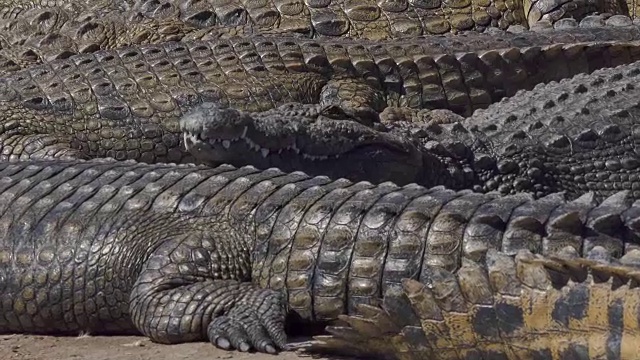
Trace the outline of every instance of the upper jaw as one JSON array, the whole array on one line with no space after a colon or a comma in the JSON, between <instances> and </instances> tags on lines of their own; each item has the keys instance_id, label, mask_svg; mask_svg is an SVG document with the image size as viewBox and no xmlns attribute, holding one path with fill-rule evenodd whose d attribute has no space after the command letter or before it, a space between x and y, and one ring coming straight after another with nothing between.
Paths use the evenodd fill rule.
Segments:
<instances>
[{"instance_id":1,"label":"upper jaw","mask_svg":"<svg viewBox=\"0 0 640 360\"><path fill-rule=\"evenodd\" d=\"M340 153L334 154L310 154L302 151L294 142L289 145L275 149L271 149L267 147L263 147L246 136L247 130L246 125L239 137L231 138L209 137L207 133L183 132L184 142L187 151L191 152L194 156L202 161L211 162L220 162L224 159L242 158L249 163L248 155L255 159L259 157L266 160L277 155L288 154L292 156L300 157L305 160L312 161L322 161L332 159L338 159L341 155Z\"/></svg>"}]
</instances>

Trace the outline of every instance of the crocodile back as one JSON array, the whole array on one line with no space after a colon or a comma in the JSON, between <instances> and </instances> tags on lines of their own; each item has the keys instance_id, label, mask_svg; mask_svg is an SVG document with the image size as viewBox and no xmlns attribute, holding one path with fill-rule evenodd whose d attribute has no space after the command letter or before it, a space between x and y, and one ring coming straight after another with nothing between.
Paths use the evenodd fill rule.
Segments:
<instances>
[{"instance_id":1,"label":"crocodile back","mask_svg":"<svg viewBox=\"0 0 640 360\"><path fill-rule=\"evenodd\" d=\"M139 163L96 160L92 162L58 162L0 163L0 332L30 331L37 332L77 333L81 330L96 333L123 333L136 332L129 315L129 293L145 260L158 244L174 237L197 233L202 223L187 204L198 194L198 185L217 171L190 166L160 165L151 166Z\"/></svg>"},{"instance_id":2,"label":"crocodile back","mask_svg":"<svg viewBox=\"0 0 640 360\"><path fill-rule=\"evenodd\" d=\"M463 122L469 131L466 135L478 158L485 154L499 159L500 177L513 179L510 184L502 185L503 181L497 180L484 186L485 191L495 190L501 184L503 193L512 193L520 191L547 193L561 189L574 196L591 191L602 197L608 196L623 190L631 191L634 198L640 197L640 192L637 187L639 160L637 151L640 147L638 128L636 124L639 117L637 79L640 74L640 62L609 69L601 69L589 75L583 74L555 83L538 86L530 92L521 92L484 110L480 110Z\"/></svg>"},{"instance_id":3,"label":"crocodile back","mask_svg":"<svg viewBox=\"0 0 640 360\"><path fill-rule=\"evenodd\" d=\"M488 249L495 249L512 256L521 249L550 255L569 245L581 253L602 245L616 257L637 246L636 220L639 208L627 200L625 192L598 203L591 193L573 201L566 201L560 193L535 200L524 194L506 196L449 190L439 187L429 189L414 185L400 187L387 182L376 186L366 182L352 183L343 180L314 186L305 179L300 187L294 184L280 188L271 195L263 194L264 199L255 211L255 239L253 279L262 286L286 290L290 306L301 318L309 320L335 320L340 314L356 312L358 304L378 305L387 292L398 291L402 278L415 279L427 283L437 278L439 269L456 272L463 259L482 261Z\"/></svg>"}]
</instances>

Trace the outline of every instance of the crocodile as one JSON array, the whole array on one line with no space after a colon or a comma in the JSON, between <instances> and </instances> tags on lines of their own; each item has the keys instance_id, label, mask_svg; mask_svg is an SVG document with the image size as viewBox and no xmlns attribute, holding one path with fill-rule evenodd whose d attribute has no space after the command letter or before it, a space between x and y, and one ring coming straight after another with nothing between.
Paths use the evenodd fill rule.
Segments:
<instances>
[{"instance_id":1,"label":"crocodile","mask_svg":"<svg viewBox=\"0 0 640 360\"><path fill-rule=\"evenodd\" d=\"M89 11L98 11L104 14L114 14L120 12L133 12L149 18L182 21L191 25L203 28L212 26L234 28L233 32L248 33L262 33L276 30L279 34L298 33L310 37L334 37L339 36L379 40L407 36L450 33L470 30L479 31L494 28L507 29L513 25L532 29L537 26L548 27L567 19L580 20L593 14L620 15L634 20L640 6L631 1L626 4L611 0L572 0L552 1L530 0L507 1L500 0L490 1L470 0L457 3L418 1L393 2L333 0L323 1L301 1L279 0L269 2L215 1L172 0L168 1L152 0L123 1L107 0L90 1L56 0L46 1L38 0L15 0L0 2L0 19L28 18L31 10L65 9L76 15Z\"/></svg>"},{"instance_id":2,"label":"crocodile","mask_svg":"<svg viewBox=\"0 0 640 360\"><path fill-rule=\"evenodd\" d=\"M171 2L166 4L153 1L142 1L133 6L126 6L127 10L110 10L88 8L70 9L60 6L28 9L16 18L0 21L0 75L19 70L28 66L59 58L66 58L74 54L87 53L126 46L160 43L164 41L188 41L203 40L214 41L220 38L243 37L258 35L279 36L292 36L314 38L314 29L281 27L271 24L236 25L239 9L219 6L215 9L228 11L228 16L218 13L205 2L190 3L186 4ZM580 27L603 27L625 28L634 26L630 16L620 15L600 14L586 16L579 22L572 18L564 18L553 22L553 26L559 30ZM396 38L408 35L402 33L386 36L375 36L376 32L372 30L360 35L350 34L352 38ZM530 29L538 31L546 30L545 24L551 27L551 22L542 20ZM525 28L516 25L509 27L510 31L518 32ZM266 15L259 19L270 19Z\"/></svg>"},{"instance_id":3,"label":"crocodile","mask_svg":"<svg viewBox=\"0 0 640 360\"><path fill-rule=\"evenodd\" d=\"M619 39L620 32L608 28L508 34L498 37L488 34L468 33L464 35L433 36L383 42L343 39L318 41L290 38L257 37L206 42L176 42L100 51L47 62L0 79L0 161L34 158L78 158L109 157L150 162L188 162L194 159L183 147L179 118L195 105L205 101L249 111L264 111L289 102L337 105L358 121L373 121L384 107L400 105L431 108L449 108L465 113L540 82L564 78L580 72L590 72L598 68L631 62L640 56L637 40L621 41L596 39ZM624 33L627 39L640 39L640 29L633 27Z\"/></svg>"},{"instance_id":4,"label":"crocodile","mask_svg":"<svg viewBox=\"0 0 640 360\"><path fill-rule=\"evenodd\" d=\"M514 258L490 249L483 262L464 261L457 273L441 269L428 285L411 279L405 279L399 292L387 294L380 307L361 305L358 316L339 316L348 326L333 326L326 329L331 335L318 336L315 341L301 346L308 353L329 353L354 356L370 359L402 360L417 359L451 360L492 359L636 359L637 355L640 288L640 250L631 250L618 261L610 259L605 248L594 247L585 258L576 256L572 248L558 256L543 257L522 249Z\"/></svg>"},{"instance_id":5,"label":"crocodile","mask_svg":"<svg viewBox=\"0 0 640 360\"><path fill-rule=\"evenodd\" d=\"M610 0L573 0L551 1L530 0L502 1L467 0L455 3L436 1L408 1L340 0L304 1L276 0L267 2L170 0L166 1L143 1L132 6L133 10L155 18L165 17L176 18L193 25L203 27L217 25L254 29L260 32L267 30L276 30L282 33L300 33L312 37L350 37L380 40L406 36L451 33L470 30L479 31L494 28L506 29L512 26L531 28L538 26L550 26L565 19L573 19L579 21L592 14L603 13L636 18L636 2L625 4Z\"/></svg>"},{"instance_id":6,"label":"crocodile","mask_svg":"<svg viewBox=\"0 0 640 360\"><path fill-rule=\"evenodd\" d=\"M190 164L147 164L109 159L5 162L0 165L0 333L76 334L80 331L95 334L140 333L161 344L208 340L219 347L272 353L287 348L284 325L332 324L342 315L357 315L360 305L380 306L386 295L401 292L403 278L424 282L437 281L441 269L460 274L467 260L481 263L492 249L510 257L525 249L550 257L571 246L581 257L603 247L615 259L639 250L637 241L640 206L621 191L599 203L591 193L569 202L559 192L537 200L526 194L505 196L414 185L377 184L310 176L301 172L285 173L277 169L261 170L249 166L238 168L228 165L212 168Z\"/></svg>"},{"instance_id":7,"label":"crocodile","mask_svg":"<svg viewBox=\"0 0 640 360\"><path fill-rule=\"evenodd\" d=\"M308 38L327 37L347 37L377 40L419 35L438 34L471 30L478 31L495 28L543 28L573 21L581 21L599 12L602 18L586 22L617 25L621 21L631 23L636 14L627 8L607 6L596 0L566 1L562 4L551 4L535 1L531 4L507 5L503 3L484 3L453 4L411 2L392 4L372 2L330 1L302 3L298 2L278 1L264 3L188 1L163 1L151 0L125 1L101 0L87 3L75 1L28 2L21 4L14 2L0 7L0 26L4 36L22 38L36 35L63 36L67 42L72 41L74 32L80 32L85 38L83 27L90 27L95 36L110 37L103 41L118 42L144 35L144 27L131 30L132 35L120 34L116 31L104 34L100 23L96 25L79 23L76 19L96 18L100 19L109 18L118 26L121 22L132 24L143 20L181 24L186 28L201 28L189 40L213 34L245 36L259 34L297 34ZM65 34L55 34L61 28L66 28Z\"/></svg>"},{"instance_id":8,"label":"crocodile","mask_svg":"<svg viewBox=\"0 0 640 360\"><path fill-rule=\"evenodd\" d=\"M196 106L180 120L186 145L197 162L212 165L223 162L237 166L252 165L261 168L278 167L285 171L299 170L314 175L326 175L334 178L345 177L355 181L392 181L401 185L414 182L428 187L442 185L455 189L471 189L479 192L498 191L504 194L529 192L538 197L564 190L570 198L591 191L600 196L607 196L622 190L630 190L633 197L640 199L639 157L637 152L640 147L638 132L640 89L637 85L640 73L640 61L537 86L532 91L523 91L477 112L470 118L439 116L432 111L388 107L381 116L383 123L365 124L332 106L289 104L265 112L251 113L207 103Z\"/></svg>"}]
</instances>

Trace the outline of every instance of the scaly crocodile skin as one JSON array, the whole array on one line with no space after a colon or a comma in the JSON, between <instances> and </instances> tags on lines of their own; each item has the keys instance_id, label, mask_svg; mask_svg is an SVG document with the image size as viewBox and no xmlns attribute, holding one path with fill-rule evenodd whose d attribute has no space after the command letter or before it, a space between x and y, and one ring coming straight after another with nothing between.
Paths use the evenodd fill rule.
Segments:
<instances>
[{"instance_id":1,"label":"scaly crocodile skin","mask_svg":"<svg viewBox=\"0 0 640 360\"><path fill-rule=\"evenodd\" d=\"M584 0L508 0L472 0L448 1L410 0L391 1L365 0L275 0L267 2L234 0L221 2L207 1L177 0L158 3L149 1L134 7L148 16L159 17L166 16L177 17L186 22L203 26L218 24L226 26L248 26L259 29L276 29L284 33L303 33L315 37L327 37L344 36L380 40L394 37L436 34L469 30L482 31L488 28L506 29L510 26L517 25L529 27L541 22L554 23L563 18L574 18L580 20L587 15L599 12L629 16L632 12L621 6L611 6L612 1Z\"/></svg>"},{"instance_id":2,"label":"scaly crocodile skin","mask_svg":"<svg viewBox=\"0 0 640 360\"><path fill-rule=\"evenodd\" d=\"M269 111L253 114L232 109L222 109L212 103L199 105L181 119L181 125L192 153L198 162L211 165L227 163L237 166L252 165L262 169L277 167L285 171L303 171L309 174L376 182L391 181L400 184L416 182L425 186L443 185L457 189L466 188L481 192L498 191L504 194L529 192L538 197L563 190L572 198L591 191L600 196L608 196L622 190L630 190L633 197L640 200L640 135L638 131L640 88L637 84L640 73L640 61L628 65L598 70L589 75L583 74L554 83L536 86L532 91L522 91L466 118L452 116L443 123L429 111L403 108L387 108L381 115L383 124L365 125L332 107L290 104Z\"/></svg>"},{"instance_id":3,"label":"scaly crocodile skin","mask_svg":"<svg viewBox=\"0 0 640 360\"><path fill-rule=\"evenodd\" d=\"M503 196L407 185L359 183L278 171L226 166L207 168L190 165L144 164L100 159L86 162L53 161L0 164L0 332L75 333L127 333L138 331L161 343L209 340L221 347L272 352L284 346L285 309L303 322L332 321L342 314L355 315L362 304L377 306L385 296L399 293L404 278L435 283L444 270L459 273L467 268L468 261L480 261L494 249L509 257L526 249L549 256L569 246L583 256L601 246L615 258L639 249L636 241L640 207L621 192L600 203L589 194L569 202L558 193L536 201L524 194ZM507 287L518 284L507 280Z\"/></svg>"},{"instance_id":4,"label":"scaly crocodile skin","mask_svg":"<svg viewBox=\"0 0 640 360\"><path fill-rule=\"evenodd\" d=\"M0 19L10 19L22 16L31 9L38 9L60 7L72 11L77 14L86 10L98 10L106 12L119 11L123 11L133 6L133 1L123 0L90 0L86 1L70 0L2 0L0 3Z\"/></svg>"},{"instance_id":5,"label":"scaly crocodile skin","mask_svg":"<svg viewBox=\"0 0 640 360\"><path fill-rule=\"evenodd\" d=\"M53 18L44 18L38 13L66 10L74 17L86 17L88 12L99 12L101 16L111 16L122 19L142 18L186 24L208 30L217 29L215 33L246 35L259 33L298 34L309 37L348 37L378 40L409 36L451 33L469 30L483 31L489 28L507 29L511 26L535 27L541 25L552 25L567 19L581 20L590 14L601 13L623 15L633 20L635 13L631 7L614 6L610 3L604 4L597 0L550 0L540 1L518 0L514 1L494 0L464 0L456 2L426 1L320 0L307 1L279 0L267 2L255 1L201 1L185 0L171 1L141 0L134 2L103 0L90 2L64 1L36 2L31 1L0 3L0 18L17 19L33 25L43 21L51 23Z\"/></svg>"},{"instance_id":6,"label":"scaly crocodile skin","mask_svg":"<svg viewBox=\"0 0 640 360\"><path fill-rule=\"evenodd\" d=\"M521 251L514 259L490 250L481 265L467 260L456 273L441 270L427 286L414 280L404 280L400 292L388 294L381 308L362 306L360 310L363 316L340 317L351 326L332 327L328 329L335 336L324 336L305 348L316 352L348 354L370 359L377 358L405 360L414 359L462 360L481 359L544 359L553 360L576 359L637 359L638 327L637 319L640 315L640 288L636 285L640 279L640 251L634 250L626 254L620 262L610 259L605 249L596 247L584 258L576 257L572 248L561 256L550 258L534 256L528 251Z\"/></svg>"},{"instance_id":7,"label":"scaly crocodile skin","mask_svg":"<svg viewBox=\"0 0 640 360\"><path fill-rule=\"evenodd\" d=\"M619 39L619 31L606 29L581 29L508 35L498 38L488 34L474 34L396 40L386 43L344 39L322 41L281 38L258 37L207 42L174 42L83 54L33 67L0 80L0 127L2 152L0 158L9 160L44 157L111 157L149 162L161 161L178 162L190 161L181 144L182 135L177 119L195 104L205 100L250 111L267 110L288 102L336 104L358 119L370 120L388 105L422 108L448 108L465 113L540 82L560 79L601 67L629 62L640 57L636 41L610 41L605 39ZM640 30L634 26L624 34L627 39L640 39Z\"/></svg>"},{"instance_id":8,"label":"scaly crocodile skin","mask_svg":"<svg viewBox=\"0 0 640 360\"><path fill-rule=\"evenodd\" d=\"M218 29L212 29L208 32L174 19L157 19L144 17L132 12L113 12L105 15L94 11L83 12L79 14L59 8L31 9L21 18L3 22L0 26L0 75L5 75L44 62L67 58L75 54L92 53L102 50L119 48L127 46L150 44L182 40L186 35L195 31L213 37L212 31L218 33ZM35 17L35 21L26 21L31 19Z\"/></svg>"}]
</instances>

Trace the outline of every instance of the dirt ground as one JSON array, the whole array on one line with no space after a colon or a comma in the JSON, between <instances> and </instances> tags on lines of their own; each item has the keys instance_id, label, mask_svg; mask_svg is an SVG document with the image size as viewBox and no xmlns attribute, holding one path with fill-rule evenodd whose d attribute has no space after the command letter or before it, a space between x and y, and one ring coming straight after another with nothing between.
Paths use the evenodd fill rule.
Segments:
<instances>
[{"instance_id":1,"label":"dirt ground","mask_svg":"<svg viewBox=\"0 0 640 360\"><path fill-rule=\"evenodd\" d=\"M62 337L27 335L0 335L0 357L4 360L82 360L169 360L196 359L200 360L217 359L242 360L276 360L316 359L333 360L329 358L320 358L305 356L300 356L293 352L282 353L277 356L262 354L252 354L223 351L208 343L193 343L173 345L163 345L153 343L144 337L126 336L100 336Z\"/></svg>"}]
</instances>

